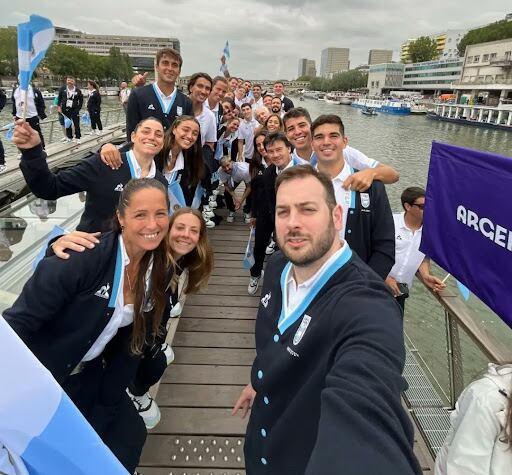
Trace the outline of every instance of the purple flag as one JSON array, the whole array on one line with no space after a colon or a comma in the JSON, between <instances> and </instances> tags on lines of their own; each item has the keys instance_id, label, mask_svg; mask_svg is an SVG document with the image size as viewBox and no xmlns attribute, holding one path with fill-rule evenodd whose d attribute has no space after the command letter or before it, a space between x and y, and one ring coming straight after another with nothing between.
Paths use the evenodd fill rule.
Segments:
<instances>
[{"instance_id":1,"label":"purple flag","mask_svg":"<svg viewBox=\"0 0 512 475\"><path fill-rule=\"evenodd\" d=\"M512 328L512 293L510 289L510 277L512 273L512 208L510 204L512 185L512 158L450 145L433 142L427 184L422 239L420 250L427 255L464 285L498 314Z\"/></svg>"}]
</instances>

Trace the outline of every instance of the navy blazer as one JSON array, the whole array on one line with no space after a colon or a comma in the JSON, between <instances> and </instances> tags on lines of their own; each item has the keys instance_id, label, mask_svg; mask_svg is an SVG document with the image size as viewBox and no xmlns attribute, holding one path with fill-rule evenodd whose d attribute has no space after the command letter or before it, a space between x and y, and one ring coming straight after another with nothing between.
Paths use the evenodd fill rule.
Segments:
<instances>
[{"instance_id":1,"label":"navy blazer","mask_svg":"<svg viewBox=\"0 0 512 475\"><path fill-rule=\"evenodd\" d=\"M153 117L160 120L165 130L168 129L177 116L186 115L192 115L192 104L190 99L177 89L175 100L169 112L165 113L162 108L159 97L156 94L152 84L141 87L132 89L128 102L127 111L127 122L126 129L128 141L130 140L131 134L135 129L136 125L143 119Z\"/></svg>"},{"instance_id":2,"label":"navy blazer","mask_svg":"<svg viewBox=\"0 0 512 475\"><path fill-rule=\"evenodd\" d=\"M92 249L82 253L69 251L70 257L67 261L54 256L42 259L12 307L2 313L5 319L35 355L61 385L65 382L75 367L80 362L104 329L113 314L119 286L120 275L123 271L122 256L117 233L110 232L102 235L100 243ZM124 347L128 350L131 331L123 330L122 335L126 343Z\"/></svg>"},{"instance_id":3,"label":"navy blazer","mask_svg":"<svg viewBox=\"0 0 512 475\"><path fill-rule=\"evenodd\" d=\"M119 194L127 182L136 176L131 168L126 153L122 153L123 163L119 169L113 170L102 162L100 156L96 154L74 166L60 171L56 174L51 172L46 161L46 154L40 145L31 149L22 151L22 157L20 167L29 188L37 197L49 200L53 200L82 191L87 191L84 213L76 230L91 232L109 230L114 213L119 200ZM163 175L157 171L155 177L167 188L167 181Z\"/></svg>"}]
</instances>

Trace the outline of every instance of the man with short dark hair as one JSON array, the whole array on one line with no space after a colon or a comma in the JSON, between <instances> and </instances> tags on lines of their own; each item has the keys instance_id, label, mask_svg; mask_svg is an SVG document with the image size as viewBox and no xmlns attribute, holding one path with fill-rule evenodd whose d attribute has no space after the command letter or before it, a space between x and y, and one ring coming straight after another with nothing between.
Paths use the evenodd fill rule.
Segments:
<instances>
[{"instance_id":1,"label":"man with short dark hair","mask_svg":"<svg viewBox=\"0 0 512 475\"><path fill-rule=\"evenodd\" d=\"M277 114L282 118L284 114L284 112L282 109L282 102L280 98L276 96L272 98L271 105L271 112L275 114Z\"/></svg>"},{"instance_id":2,"label":"man with short dark hair","mask_svg":"<svg viewBox=\"0 0 512 475\"><path fill-rule=\"evenodd\" d=\"M253 116L253 111L250 103L244 103L241 108L242 116L243 120L241 121L238 133L239 149L239 159L242 161L248 161L252 160L254 152L254 131L259 125L257 120Z\"/></svg>"},{"instance_id":3,"label":"man with short dark hair","mask_svg":"<svg viewBox=\"0 0 512 475\"><path fill-rule=\"evenodd\" d=\"M217 130L217 134L222 122L223 110L221 105L221 101L222 101L229 88L227 79L222 76L215 76L212 81L212 88L205 105L214 113L216 120Z\"/></svg>"},{"instance_id":4,"label":"man with short dark hair","mask_svg":"<svg viewBox=\"0 0 512 475\"><path fill-rule=\"evenodd\" d=\"M217 140L217 127L214 113L206 106L206 103L212 88L212 78L206 73L200 72L192 75L189 80L188 86L189 97L192 103L192 112L194 116L198 121L200 125L201 145L203 146L207 145L213 153L215 143Z\"/></svg>"},{"instance_id":5,"label":"man with short dark hair","mask_svg":"<svg viewBox=\"0 0 512 475\"><path fill-rule=\"evenodd\" d=\"M363 153L356 149L348 145L348 140L343 152L344 159L350 166L359 171L349 176L343 184L345 188L353 189L356 191L364 191L371 186L372 180L379 180L386 184L392 184L399 180L399 173L391 167L368 157ZM294 147L292 157L296 163L309 163L315 167L317 163L317 157L313 150L312 144L311 125L311 117L306 108L298 107L289 110L283 117L283 121L287 138L291 142Z\"/></svg>"},{"instance_id":6,"label":"man with short dark hair","mask_svg":"<svg viewBox=\"0 0 512 475\"><path fill-rule=\"evenodd\" d=\"M249 223L250 219L250 215L251 203L250 199L251 183L251 177L249 171L249 164L244 162L233 162L229 156L223 156L219 162L220 166L218 173L220 182L224 184L225 190L224 196L229 213L226 221L230 223L234 222L235 212L243 205L244 219L245 223ZM242 196L239 200L234 192L241 182L245 182L245 188Z\"/></svg>"},{"instance_id":7,"label":"man with short dark hair","mask_svg":"<svg viewBox=\"0 0 512 475\"><path fill-rule=\"evenodd\" d=\"M282 106L283 112L287 112L289 110L294 107L294 104L291 99L290 99L284 95L284 85L282 81L279 81L275 82L273 87L274 93L274 97L279 97L282 103Z\"/></svg>"},{"instance_id":8,"label":"man with short dark hair","mask_svg":"<svg viewBox=\"0 0 512 475\"><path fill-rule=\"evenodd\" d=\"M343 221L343 213L335 198L330 178L307 165L293 167L283 171L276 180L276 236L281 250L272 257L267 266L256 323L256 358L252 367L250 384L244 389L233 410L233 415L241 408L243 417L251 409L244 448L247 473L275 475L341 475L418 475L422 473L413 451L414 435L412 425L401 403L401 392L408 386L402 376L405 354L400 310L381 279L340 238Z\"/></svg>"},{"instance_id":9,"label":"man with short dark hair","mask_svg":"<svg viewBox=\"0 0 512 475\"><path fill-rule=\"evenodd\" d=\"M265 94L263 97L263 104L269 111L270 112L272 108L272 102L273 96L269 94Z\"/></svg>"},{"instance_id":10,"label":"man with short dark hair","mask_svg":"<svg viewBox=\"0 0 512 475\"><path fill-rule=\"evenodd\" d=\"M393 214L395 233L395 263L386 279L386 283L404 311L405 300L409 295L409 291L412 286L414 276L417 271L426 285L434 291L438 292L445 288L445 284L438 278L430 274L430 261L419 249L421 240L423 219L423 209L425 205L425 190L419 187L409 187L404 190L401 196L401 201L404 212Z\"/></svg>"},{"instance_id":11,"label":"man with short dark hair","mask_svg":"<svg viewBox=\"0 0 512 475\"><path fill-rule=\"evenodd\" d=\"M129 139L137 123L144 118L153 116L161 120L165 130L169 127L177 116L186 115L192 115L192 105L190 99L177 90L175 83L180 74L183 61L180 53L171 48L165 48L157 51L155 68L158 75L156 82L150 85L134 88L129 96L127 112L127 135ZM140 75L138 84L144 82Z\"/></svg>"},{"instance_id":12,"label":"man with short dark hair","mask_svg":"<svg viewBox=\"0 0 512 475\"><path fill-rule=\"evenodd\" d=\"M364 262L368 264L382 279L386 279L394 263L395 253L394 225L390 206L383 183L375 179L364 193L342 187L346 180L356 171L345 161L343 153L348 141L345 136L343 123L339 117L335 115L326 114L318 117L311 125L312 145L318 159L317 169L331 177L337 201L341 206L343 213L343 224L340 238L346 239L348 243Z\"/></svg>"},{"instance_id":13,"label":"man with short dark hair","mask_svg":"<svg viewBox=\"0 0 512 475\"><path fill-rule=\"evenodd\" d=\"M81 137L79 112L83 104L83 95L80 89L75 84L75 79L70 76L66 78L66 85L59 90L57 111L71 120L74 125L66 128L66 139L68 142L72 140L73 136L73 131L72 126L75 130L75 141L80 144Z\"/></svg>"},{"instance_id":14,"label":"man with short dark hair","mask_svg":"<svg viewBox=\"0 0 512 475\"><path fill-rule=\"evenodd\" d=\"M252 107L254 111L258 108L263 107L262 88L260 84L254 84L252 87L252 91L254 102L252 103Z\"/></svg>"}]
</instances>

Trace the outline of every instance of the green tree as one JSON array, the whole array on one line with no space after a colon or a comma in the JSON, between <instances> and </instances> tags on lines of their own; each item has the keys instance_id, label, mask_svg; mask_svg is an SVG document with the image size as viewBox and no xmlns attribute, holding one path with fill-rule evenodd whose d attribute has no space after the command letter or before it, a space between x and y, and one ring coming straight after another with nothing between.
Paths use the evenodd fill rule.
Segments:
<instances>
[{"instance_id":1,"label":"green tree","mask_svg":"<svg viewBox=\"0 0 512 475\"><path fill-rule=\"evenodd\" d=\"M305 76L301 76L296 79L296 81L311 81L312 77L311 76L303 75Z\"/></svg>"},{"instance_id":2,"label":"green tree","mask_svg":"<svg viewBox=\"0 0 512 475\"><path fill-rule=\"evenodd\" d=\"M89 68L90 62L88 53L82 49L67 45L61 44L53 44L48 51L45 60L45 64L52 72L54 74L61 76L69 75L81 78L85 78L89 76L90 73Z\"/></svg>"},{"instance_id":3,"label":"green tree","mask_svg":"<svg viewBox=\"0 0 512 475\"><path fill-rule=\"evenodd\" d=\"M8 27L6 28L0 28L0 75L9 75L13 76L17 74L18 70L17 41L17 35L16 28L12 27Z\"/></svg>"},{"instance_id":4,"label":"green tree","mask_svg":"<svg viewBox=\"0 0 512 475\"><path fill-rule=\"evenodd\" d=\"M471 30L466 33L457 46L458 50L460 56L464 56L466 47L470 45L475 44L512 38L512 21L502 20L483 27Z\"/></svg>"},{"instance_id":5,"label":"green tree","mask_svg":"<svg viewBox=\"0 0 512 475\"><path fill-rule=\"evenodd\" d=\"M436 40L426 36L422 36L411 42L408 49L411 60L413 63L420 62L430 61L438 58L437 44Z\"/></svg>"}]
</instances>

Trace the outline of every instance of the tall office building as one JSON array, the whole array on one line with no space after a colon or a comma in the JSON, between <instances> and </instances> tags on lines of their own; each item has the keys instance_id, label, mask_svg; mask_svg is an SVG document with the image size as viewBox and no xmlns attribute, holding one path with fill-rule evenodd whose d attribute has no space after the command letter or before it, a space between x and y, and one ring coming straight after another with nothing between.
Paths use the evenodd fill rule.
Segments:
<instances>
[{"instance_id":1,"label":"tall office building","mask_svg":"<svg viewBox=\"0 0 512 475\"><path fill-rule=\"evenodd\" d=\"M335 74L341 72L348 71L350 66L349 55L349 48L336 48L330 47L322 50L321 55L320 76L325 77L331 77Z\"/></svg>"},{"instance_id":2,"label":"tall office building","mask_svg":"<svg viewBox=\"0 0 512 475\"><path fill-rule=\"evenodd\" d=\"M309 59L303 58L299 60L298 71L298 75L297 77L307 76L312 77L316 77L316 68L315 61Z\"/></svg>"},{"instance_id":3,"label":"tall office building","mask_svg":"<svg viewBox=\"0 0 512 475\"><path fill-rule=\"evenodd\" d=\"M89 34L60 27L56 27L55 43L66 44L80 48L91 54L103 56L107 56L111 47L118 47L122 53L128 54L132 62L132 66L137 70L142 71L153 71L156 52L161 48L170 47L180 52L180 41L176 38L150 37L112 35L103 35Z\"/></svg>"},{"instance_id":4,"label":"tall office building","mask_svg":"<svg viewBox=\"0 0 512 475\"><path fill-rule=\"evenodd\" d=\"M392 63L392 56L393 52L392 50L376 49L369 50L368 65L380 64L387 63Z\"/></svg>"}]
</instances>

